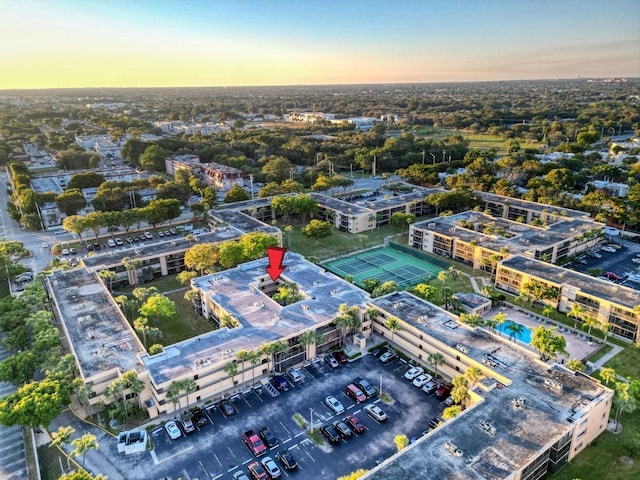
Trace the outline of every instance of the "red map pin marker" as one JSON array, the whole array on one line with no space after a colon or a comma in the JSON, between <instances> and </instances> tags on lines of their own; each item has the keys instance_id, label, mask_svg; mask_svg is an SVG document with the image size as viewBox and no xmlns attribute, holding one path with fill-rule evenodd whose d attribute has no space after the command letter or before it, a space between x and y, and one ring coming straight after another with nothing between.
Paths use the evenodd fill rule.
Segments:
<instances>
[{"instance_id":1,"label":"red map pin marker","mask_svg":"<svg viewBox=\"0 0 640 480\"><path fill-rule=\"evenodd\" d=\"M269 260L269 266L266 267L266 270L269 274L274 283L279 277L285 269L287 267L282 265L283 260L286 250L285 248L277 247L268 247L267 253Z\"/></svg>"}]
</instances>

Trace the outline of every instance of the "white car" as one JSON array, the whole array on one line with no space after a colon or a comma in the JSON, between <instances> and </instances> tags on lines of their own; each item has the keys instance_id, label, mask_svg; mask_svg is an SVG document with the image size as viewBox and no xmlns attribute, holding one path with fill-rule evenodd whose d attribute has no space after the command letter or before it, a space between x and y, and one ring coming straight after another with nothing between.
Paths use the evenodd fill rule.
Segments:
<instances>
[{"instance_id":1,"label":"white car","mask_svg":"<svg viewBox=\"0 0 640 480\"><path fill-rule=\"evenodd\" d=\"M600 254L596 252L591 252L589 255L595 258L602 258L601 254Z\"/></svg>"},{"instance_id":2,"label":"white car","mask_svg":"<svg viewBox=\"0 0 640 480\"><path fill-rule=\"evenodd\" d=\"M271 479L277 479L281 477L281 472L279 468L275 462L271 457L267 456L262 459L261 463Z\"/></svg>"},{"instance_id":3,"label":"white car","mask_svg":"<svg viewBox=\"0 0 640 480\"><path fill-rule=\"evenodd\" d=\"M376 405L369 405L363 410L365 410L367 414L377 421L380 422L386 421L388 417L387 416L385 412L379 407Z\"/></svg>"},{"instance_id":4,"label":"white car","mask_svg":"<svg viewBox=\"0 0 640 480\"><path fill-rule=\"evenodd\" d=\"M325 401L326 404L335 414L339 415L343 414L345 410L343 406L340 401L338 401L335 397L331 396L326 396Z\"/></svg>"},{"instance_id":5,"label":"white car","mask_svg":"<svg viewBox=\"0 0 640 480\"><path fill-rule=\"evenodd\" d=\"M617 250L615 248L608 246L604 246L606 247L602 247L601 250L607 252L611 253L615 253Z\"/></svg>"},{"instance_id":6,"label":"white car","mask_svg":"<svg viewBox=\"0 0 640 480\"><path fill-rule=\"evenodd\" d=\"M108 239L107 242L108 246L113 248L114 246L115 248L116 244L115 240L111 239Z\"/></svg>"},{"instance_id":7,"label":"white car","mask_svg":"<svg viewBox=\"0 0 640 480\"><path fill-rule=\"evenodd\" d=\"M178 426L175 421L170 421L165 424L165 429L170 438L173 440L180 438L182 434Z\"/></svg>"},{"instance_id":8,"label":"white car","mask_svg":"<svg viewBox=\"0 0 640 480\"><path fill-rule=\"evenodd\" d=\"M302 380L303 378L302 374L297 370L292 370L288 372L288 376L289 376L292 382L296 383Z\"/></svg>"},{"instance_id":9,"label":"white car","mask_svg":"<svg viewBox=\"0 0 640 480\"><path fill-rule=\"evenodd\" d=\"M425 372L424 371L421 367L412 367L405 373L404 378L408 380L412 380L421 375Z\"/></svg>"},{"instance_id":10,"label":"white car","mask_svg":"<svg viewBox=\"0 0 640 480\"><path fill-rule=\"evenodd\" d=\"M420 376L416 377L413 381L413 385L419 388L421 388L427 383L433 379L432 375L426 374L421 374Z\"/></svg>"},{"instance_id":11,"label":"white car","mask_svg":"<svg viewBox=\"0 0 640 480\"><path fill-rule=\"evenodd\" d=\"M380 361L383 363L388 363L393 360L396 356L392 351L387 351L380 356Z\"/></svg>"},{"instance_id":12,"label":"white car","mask_svg":"<svg viewBox=\"0 0 640 480\"><path fill-rule=\"evenodd\" d=\"M70 253L68 249L63 249L62 254L65 255L69 255Z\"/></svg>"},{"instance_id":13,"label":"white car","mask_svg":"<svg viewBox=\"0 0 640 480\"><path fill-rule=\"evenodd\" d=\"M636 264L640 264L640 258L634 257L631 261Z\"/></svg>"},{"instance_id":14,"label":"white car","mask_svg":"<svg viewBox=\"0 0 640 480\"><path fill-rule=\"evenodd\" d=\"M46 242L45 242L43 243L42 244L42 248L48 248L49 246L50 245Z\"/></svg>"}]
</instances>

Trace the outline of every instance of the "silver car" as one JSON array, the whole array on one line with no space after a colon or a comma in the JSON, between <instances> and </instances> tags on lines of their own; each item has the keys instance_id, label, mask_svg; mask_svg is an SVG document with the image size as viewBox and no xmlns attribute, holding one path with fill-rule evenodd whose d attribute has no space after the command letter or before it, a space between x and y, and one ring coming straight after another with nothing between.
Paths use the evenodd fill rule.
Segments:
<instances>
[{"instance_id":1,"label":"silver car","mask_svg":"<svg viewBox=\"0 0 640 480\"><path fill-rule=\"evenodd\" d=\"M338 401L335 397L331 396L327 396L325 399L326 406L327 405L335 414L339 415L344 413L344 408L340 401Z\"/></svg>"}]
</instances>

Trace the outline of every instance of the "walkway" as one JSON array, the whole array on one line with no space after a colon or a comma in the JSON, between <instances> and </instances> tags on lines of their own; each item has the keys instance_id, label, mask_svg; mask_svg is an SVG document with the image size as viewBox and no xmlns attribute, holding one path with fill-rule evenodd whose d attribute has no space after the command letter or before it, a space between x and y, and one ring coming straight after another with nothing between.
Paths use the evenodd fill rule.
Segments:
<instances>
[{"instance_id":1,"label":"walkway","mask_svg":"<svg viewBox=\"0 0 640 480\"><path fill-rule=\"evenodd\" d=\"M0 478L4 480L29 480L22 427L18 426L8 427L0 426ZM16 391L16 387L8 383L0 382L0 397L10 394ZM10 356L10 352L6 351L0 344L0 362Z\"/></svg>"}]
</instances>

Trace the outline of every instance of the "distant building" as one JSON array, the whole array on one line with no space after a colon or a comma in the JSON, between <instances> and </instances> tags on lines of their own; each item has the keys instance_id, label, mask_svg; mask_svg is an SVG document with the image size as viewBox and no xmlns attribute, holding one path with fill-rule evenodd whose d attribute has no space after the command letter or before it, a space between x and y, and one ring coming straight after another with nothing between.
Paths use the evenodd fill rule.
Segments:
<instances>
[{"instance_id":1,"label":"distant building","mask_svg":"<svg viewBox=\"0 0 640 480\"><path fill-rule=\"evenodd\" d=\"M243 186L243 172L233 167L217 163L200 163L198 155L182 155L178 156L172 156L165 159L166 172L175 176L176 171L182 169L187 170L204 181L210 186L220 191L226 191L231 189L235 185Z\"/></svg>"},{"instance_id":2,"label":"distant building","mask_svg":"<svg viewBox=\"0 0 640 480\"><path fill-rule=\"evenodd\" d=\"M76 143L89 151L94 151L103 157L113 158L120 157L120 153L121 149L119 145L112 141L109 135L92 135L90 136L76 136Z\"/></svg>"},{"instance_id":3,"label":"distant building","mask_svg":"<svg viewBox=\"0 0 640 480\"><path fill-rule=\"evenodd\" d=\"M454 298L458 299L463 310L469 314L476 314L481 315L487 312L491 309L492 304L491 300L481 295L473 293L465 293L459 292L454 295Z\"/></svg>"},{"instance_id":4,"label":"distant building","mask_svg":"<svg viewBox=\"0 0 640 480\"><path fill-rule=\"evenodd\" d=\"M626 184L606 181L596 180L591 182L594 187L599 190L605 190L614 196L622 198L627 196L629 188L630 187Z\"/></svg>"}]
</instances>

